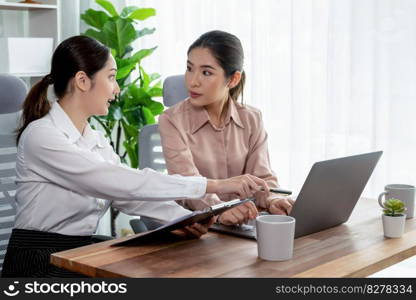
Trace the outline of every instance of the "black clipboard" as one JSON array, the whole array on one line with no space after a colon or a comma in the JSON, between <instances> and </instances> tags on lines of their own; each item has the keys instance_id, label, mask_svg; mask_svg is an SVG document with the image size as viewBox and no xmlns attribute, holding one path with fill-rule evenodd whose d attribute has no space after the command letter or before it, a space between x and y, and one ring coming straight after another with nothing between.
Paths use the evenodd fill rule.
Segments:
<instances>
[{"instance_id":1,"label":"black clipboard","mask_svg":"<svg viewBox=\"0 0 416 300\"><path fill-rule=\"evenodd\" d=\"M110 246L123 246L132 245L143 242L148 241L165 234L169 234L171 231L182 228L189 225L196 223L202 223L207 222L212 217L221 214L227 210L247 202L250 201L254 201L254 198L247 198L242 200L238 199L218 204L207 208L201 211L195 211L189 214L179 218L175 219L164 225L153 230L146 232L137 234L120 242L115 243Z\"/></svg>"}]
</instances>

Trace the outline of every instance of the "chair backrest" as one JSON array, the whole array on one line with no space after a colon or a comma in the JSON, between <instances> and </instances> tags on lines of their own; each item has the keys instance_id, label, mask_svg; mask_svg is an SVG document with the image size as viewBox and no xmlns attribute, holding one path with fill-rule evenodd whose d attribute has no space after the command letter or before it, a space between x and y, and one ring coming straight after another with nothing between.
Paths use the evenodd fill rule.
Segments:
<instances>
[{"instance_id":1,"label":"chair backrest","mask_svg":"<svg viewBox=\"0 0 416 300\"><path fill-rule=\"evenodd\" d=\"M1 106L0 109L0 114L6 114L18 112L22 109L22 105L27 93L27 89L26 85L23 80L19 78L12 75L4 74L0 74L0 92L1 90L0 99Z\"/></svg>"},{"instance_id":2,"label":"chair backrest","mask_svg":"<svg viewBox=\"0 0 416 300\"><path fill-rule=\"evenodd\" d=\"M19 119L23 102L26 96L27 92L26 84L22 80L17 77L10 75L4 74L0 74L0 134L13 134L18 124Z\"/></svg>"},{"instance_id":3,"label":"chair backrest","mask_svg":"<svg viewBox=\"0 0 416 300\"><path fill-rule=\"evenodd\" d=\"M15 180L15 170L16 154L15 137L11 135L0 135L0 270L1 270L3 262L12 228L13 228L16 211L15 202L14 198L16 189Z\"/></svg>"},{"instance_id":4,"label":"chair backrest","mask_svg":"<svg viewBox=\"0 0 416 300\"><path fill-rule=\"evenodd\" d=\"M188 92L185 85L184 75L173 75L175 76L170 76L165 79L163 86L163 102L165 106L169 107L174 105L178 103L188 97Z\"/></svg>"},{"instance_id":5,"label":"chair backrest","mask_svg":"<svg viewBox=\"0 0 416 300\"><path fill-rule=\"evenodd\" d=\"M166 173L166 169L158 126L156 123L151 125L146 125L141 129L139 137L139 167L142 169L147 167L162 172ZM185 86L184 75L174 75L166 78L163 85L163 102L165 106L172 106L186 98L188 94Z\"/></svg>"},{"instance_id":6,"label":"chair backrest","mask_svg":"<svg viewBox=\"0 0 416 300\"><path fill-rule=\"evenodd\" d=\"M161 139L158 128L158 124L153 124L144 126L140 131L139 140L139 165L141 169L146 168L150 168L160 172L166 173L166 168L161 143Z\"/></svg>"},{"instance_id":7,"label":"chair backrest","mask_svg":"<svg viewBox=\"0 0 416 300\"><path fill-rule=\"evenodd\" d=\"M21 108L27 92L26 86L23 81L16 77L9 75L0 74L0 165L0 271L2 268L3 262L12 228L13 228L16 211L15 202L14 198L16 190L15 180L16 176L15 172L16 152L15 130L17 126Z\"/></svg>"}]
</instances>

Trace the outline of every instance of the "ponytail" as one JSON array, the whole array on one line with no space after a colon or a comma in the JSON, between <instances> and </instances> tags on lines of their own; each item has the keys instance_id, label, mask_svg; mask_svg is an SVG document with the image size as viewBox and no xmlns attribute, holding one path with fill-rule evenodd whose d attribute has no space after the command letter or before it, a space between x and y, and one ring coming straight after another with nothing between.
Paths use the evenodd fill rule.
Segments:
<instances>
[{"instance_id":1,"label":"ponytail","mask_svg":"<svg viewBox=\"0 0 416 300\"><path fill-rule=\"evenodd\" d=\"M244 106L244 89L246 77L244 69L241 74L241 78L239 82L236 86L229 90L229 94L231 98L235 101L239 101L238 100L241 94L241 102Z\"/></svg>"},{"instance_id":2,"label":"ponytail","mask_svg":"<svg viewBox=\"0 0 416 300\"><path fill-rule=\"evenodd\" d=\"M48 86L53 83L52 77L49 74L40 81L33 86L30 90L23 104L23 112L21 117L20 126L17 130L17 136L16 141L18 143L22 133L24 130L31 122L41 118L47 114L50 110L51 106L47 98L47 94Z\"/></svg>"}]
</instances>

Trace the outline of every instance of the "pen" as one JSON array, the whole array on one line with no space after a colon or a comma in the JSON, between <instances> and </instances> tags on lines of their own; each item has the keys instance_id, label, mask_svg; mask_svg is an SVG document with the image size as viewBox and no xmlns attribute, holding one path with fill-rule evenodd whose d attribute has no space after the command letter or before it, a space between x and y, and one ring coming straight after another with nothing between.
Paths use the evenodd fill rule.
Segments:
<instances>
[{"instance_id":1,"label":"pen","mask_svg":"<svg viewBox=\"0 0 416 300\"><path fill-rule=\"evenodd\" d=\"M269 188L269 191L273 193L277 193L281 194L290 195L292 194L292 191L282 189L278 188Z\"/></svg>"}]
</instances>

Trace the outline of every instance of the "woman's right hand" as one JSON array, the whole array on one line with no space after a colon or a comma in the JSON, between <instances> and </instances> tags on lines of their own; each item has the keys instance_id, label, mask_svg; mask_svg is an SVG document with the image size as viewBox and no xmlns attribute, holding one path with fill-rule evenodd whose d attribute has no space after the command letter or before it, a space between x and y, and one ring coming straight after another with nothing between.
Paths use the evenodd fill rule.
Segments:
<instances>
[{"instance_id":1,"label":"woman's right hand","mask_svg":"<svg viewBox=\"0 0 416 300\"><path fill-rule=\"evenodd\" d=\"M252 201L250 201L245 203L228 210L219 215L217 222L218 222L225 225L233 225L247 223L247 221L251 219L255 219L257 217L258 213L257 209L255 205Z\"/></svg>"},{"instance_id":2,"label":"woman's right hand","mask_svg":"<svg viewBox=\"0 0 416 300\"><path fill-rule=\"evenodd\" d=\"M269 188L266 182L259 178L249 174L238 176L220 180L207 179L207 193L226 194L237 194L240 199L244 199L252 196L257 192L262 191L265 193L265 197L268 197L269 193Z\"/></svg>"}]
</instances>

